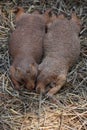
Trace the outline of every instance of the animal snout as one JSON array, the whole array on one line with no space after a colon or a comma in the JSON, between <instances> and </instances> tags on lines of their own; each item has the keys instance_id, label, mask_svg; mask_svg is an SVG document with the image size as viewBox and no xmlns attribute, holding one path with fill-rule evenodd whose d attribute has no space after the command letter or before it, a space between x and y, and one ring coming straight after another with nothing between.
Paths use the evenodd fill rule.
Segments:
<instances>
[{"instance_id":1,"label":"animal snout","mask_svg":"<svg viewBox=\"0 0 87 130\"><path fill-rule=\"evenodd\" d=\"M30 91L32 91L34 89L35 85L34 81L26 83L26 86L25 87Z\"/></svg>"}]
</instances>

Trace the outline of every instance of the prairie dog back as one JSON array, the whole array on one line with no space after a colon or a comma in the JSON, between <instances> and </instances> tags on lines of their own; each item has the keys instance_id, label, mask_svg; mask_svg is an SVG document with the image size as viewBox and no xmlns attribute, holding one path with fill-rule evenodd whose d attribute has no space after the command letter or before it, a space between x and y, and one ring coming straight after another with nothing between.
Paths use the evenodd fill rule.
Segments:
<instances>
[{"instance_id":1,"label":"prairie dog back","mask_svg":"<svg viewBox=\"0 0 87 130\"><path fill-rule=\"evenodd\" d=\"M42 43L45 31L45 24L41 15L40 17L38 13L38 15L32 14L25 14L23 15L22 16L19 21L17 21L16 25L16 29L12 34L10 38L10 41L9 46L10 52L13 58L14 57L19 53L23 53L27 54L32 53L32 54L36 59L37 62L40 62L41 58L40 60L40 56L42 55Z\"/></svg>"},{"instance_id":2,"label":"prairie dog back","mask_svg":"<svg viewBox=\"0 0 87 130\"><path fill-rule=\"evenodd\" d=\"M43 56L52 56L56 58L64 58L67 60L67 64L68 62L70 66L75 62L78 57L80 53L80 41L78 37L79 32L78 25L74 25L76 24L74 23L70 20L68 20L65 18L63 19L57 19L48 27L48 32L45 38L44 45L44 49L45 55Z\"/></svg>"},{"instance_id":3,"label":"prairie dog back","mask_svg":"<svg viewBox=\"0 0 87 130\"><path fill-rule=\"evenodd\" d=\"M48 25L48 31L46 35L45 34L44 47L44 57L42 62L39 66L39 74L37 80L37 85L36 90L37 92L41 92L45 93L46 91L46 86L50 84L54 84L54 87L49 90L47 94L48 96L52 96L53 94L57 93L64 84L66 80L67 74L71 66L75 63L79 56L80 52L80 40L78 36L80 29L80 27L77 22L78 21L76 17L75 16L76 20L72 18L71 20L66 19L63 15L58 17L57 17L53 19L51 23L50 21Z\"/></svg>"}]
</instances>

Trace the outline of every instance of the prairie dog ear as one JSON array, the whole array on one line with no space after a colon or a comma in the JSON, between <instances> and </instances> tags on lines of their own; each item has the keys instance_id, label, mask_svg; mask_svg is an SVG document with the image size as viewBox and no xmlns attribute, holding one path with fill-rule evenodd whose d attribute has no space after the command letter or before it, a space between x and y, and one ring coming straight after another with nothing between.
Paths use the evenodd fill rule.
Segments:
<instances>
[{"instance_id":1,"label":"prairie dog ear","mask_svg":"<svg viewBox=\"0 0 87 130\"><path fill-rule=\"evenodd\" d=\"M72 17L71 20L77 24L77 25L81 27L81 21L76 15L76 13L72 13Z\"/></svg>"},{"instance_id":2,"label":"prairie dog ear","mask_svg":"<svg viewBox=\"0 0 87 130\"><path fill-rule=\"evenodd\" d=\"M16 15L16 22L19 21L19 20L24 13L24 9L21 7L17 7L13 9L13 13L17 14Z\"/></svg>"}]
</instances>

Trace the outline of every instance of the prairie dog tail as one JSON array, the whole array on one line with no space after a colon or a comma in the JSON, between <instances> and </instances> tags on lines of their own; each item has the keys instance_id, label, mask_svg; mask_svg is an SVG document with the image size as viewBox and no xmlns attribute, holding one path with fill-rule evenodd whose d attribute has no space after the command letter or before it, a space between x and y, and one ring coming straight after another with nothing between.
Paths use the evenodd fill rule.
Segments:
<instances>
[{"instance_id":1,"label":"prairie dog tail","mask_svg":"<svg viewBox=\"0 0 87 130\"><path fill-rule=\"evenodd\" d=\"M45 21L45 22L47 25L50 21L51 23L50 19L52 15L52 9L50 9L46 10L47 11L43 14Z\"/></svg>"},{"instance_id":2,"label":"prairie dog tail","mask_svg":"<svg viewBox=\"0 0 87 130\"><path fill-rule=\"evenodd\" d=\"M16 7L13 11L16 15L16 21L18 21L24 13L24 9L21 7Z\"/></svg>"}]
</instances>

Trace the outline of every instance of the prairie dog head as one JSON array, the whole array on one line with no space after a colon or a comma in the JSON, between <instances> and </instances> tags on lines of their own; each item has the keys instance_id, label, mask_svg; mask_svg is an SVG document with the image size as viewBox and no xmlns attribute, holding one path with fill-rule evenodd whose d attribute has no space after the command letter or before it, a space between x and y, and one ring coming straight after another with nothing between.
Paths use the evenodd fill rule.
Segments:
<instances>
[{"instance_id":1,"label":"prairie dog head","mask_svg":"<svg viewBox=\"0 0 87 130\"><path fill-rule=\"evenodd\" d=\"M20 88L20 84L24 83L25 87L31 91L33 88L34 90L35 84L35 83L38 71L37 64L36 63L33 63L29 64L29 66L27 68L23 67L16 67L12 65L10 68L10 74L12 79L15 86L15 88L19 89ZM19 84L16 85L14 81L15 81Z\"/></svg>"}]
</instances>

